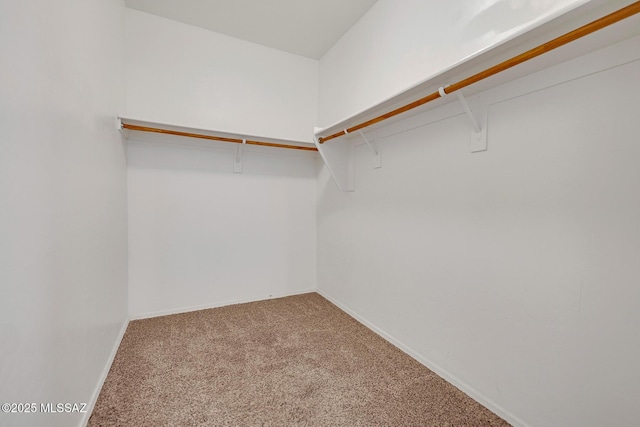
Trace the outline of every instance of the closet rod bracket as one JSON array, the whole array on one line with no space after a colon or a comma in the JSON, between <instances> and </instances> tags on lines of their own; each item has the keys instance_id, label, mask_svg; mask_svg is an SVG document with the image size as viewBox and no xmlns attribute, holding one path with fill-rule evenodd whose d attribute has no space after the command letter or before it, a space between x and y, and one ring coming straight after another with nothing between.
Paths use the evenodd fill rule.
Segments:
<instances>
[{"instance_id":1,"label":"closet rod bracket","mask_svg":"<svg viewBox=\"0 0 640 427\"><path fill-rule=\"evenodd\" d=\"M235 151L234 165L233 172L236 173L242 173L243 152L243 148L246 144L246 139L243 139L241 144L238 144Z\"/></svg>"},{"instance_id":2,"label":"closet rod bracket","mask_svg":"<svg viewBox=\"0 0 640 427\"><path fill-rule=\"evenodd\" d=\"M476 133L481 133L482 129L471 110L467 101L463 95L461 91L455 91L456 95L459 101L462 106L465 113L469 119L472 125L473 129Z\"/></svg>"},{"instance_id":3,"label":"closet rod bracket","mask_svg":"<svg viewBox=\"0 0 640 427\"><path fill-rule=\"evenodd\" d=\"M474 132L471 136L470 145L470 151L473 152L487 151L487 107L485 106L481 108L480 121L473 113L466 99L459 89L455 93L466 115L470 121ZM448 95L444 87L440 87L438 91L441 97Z\"/></svg>"},{"instance_id":4,"label":"closet rod bracket","mask_svg":"<svg viewBox=\"0 0 640 427\"><path fill-rule=\"evenodd\" d=\"M374 156L374 168L378 169L382 167L381 162L381 157L378 145L377 143L375 147L374 144L368 140L364 134L361 130L356 131L358 132L366 144L372 152Z\"/></svg>"}]
</instances>

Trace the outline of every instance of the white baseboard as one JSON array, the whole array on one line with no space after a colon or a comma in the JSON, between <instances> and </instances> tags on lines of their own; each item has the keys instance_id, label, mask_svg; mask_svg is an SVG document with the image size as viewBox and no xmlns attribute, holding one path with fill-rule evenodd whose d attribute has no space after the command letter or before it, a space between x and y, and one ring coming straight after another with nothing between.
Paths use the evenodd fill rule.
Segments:
<instances>
[{"instance_id":1,"label":"white baseboard","mask_svg":"<svg viewBox=\"0 0 640 427\"><path fill-rule=\"evenodd\" d=\"M110 355L106 363L100 378L88 403L86 412L84 413L80 423L80 427L86 427L87 424L94 408L100 393L116 355L129 323L128 319L123 325L116 340Z\"/></svg>"},{"instance_id":2,"label":"white baseboard","mask_svg":"<svg viewBox=\"0 0 640 427\"><path fill-rule=\"evenodd\" d=\"M342 304L322 290L316 290L316 292L380 336L395 346L462 391L470 397L496 414L508 422L515 427L529 427L529 425L515 416L480 393L472 387L449 372L403 343L397 340L387 333L352 310L348 307Z\"/></svg>"},{"instance_id":3,"label":"white baseboard","mask_svg":"<svg viewBox=\"0 0 640 427\"><path fill-rule=\"evenodd\" d=\"M311 289L296 291L291 293L273 294L266 298L252 298L232 300L225 301L195 306L182 307L178 308L135 314L130 314L130 320L137 320L189 312L221 307L231 305L240 304L265 300L285 297L304 294L308 293L317 292L317 288L311 288Z\"/></svg>"}]
</instances>

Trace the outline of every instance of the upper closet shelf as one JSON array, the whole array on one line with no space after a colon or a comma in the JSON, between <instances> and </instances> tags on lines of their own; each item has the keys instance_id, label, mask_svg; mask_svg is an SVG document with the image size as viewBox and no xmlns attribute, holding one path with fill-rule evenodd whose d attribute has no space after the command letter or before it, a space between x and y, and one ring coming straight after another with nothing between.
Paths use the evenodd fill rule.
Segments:
<instances>
[{"instance_id":1,"label":"upper closet shelf","mask_svg":"<svg viewBox=\"0 0 640 427\"><path fill-rule=\"evenodd\" d=\"M515 34L499 44L478 52L468 57L398 94L325 128L315 130L314 142L337 185L342 191L353 191L353 147L355 143L366 142L374 156L374 167L379 168L381 163L379 146L365 132L431 109L437 108L451 102L460 102L460 111L468 116L473 134L471 152L486 151L487 125L487 108L479 99L471 109L462 92L478 93L633 37L640 35L640 1L616 0L591 0L576 8L525 32Z\"/></svg>"},{"instance_id":2,"label":"upper closet shelf","mask_svg":"<svg viewBox=\"0 0 640 427\"><path fill-rule=\"evenodd\" d=\"M153 133L188 138L193 138L237 144L235 149L240 149L244 146L248 145L287 149L316 152L318 150L313 145L308 143L246 134L235 133L222 131L201 129L170 124L153 122L123 117L117 118L117 125L118 129L136 132Z\"/></svg>"},{"instance_id":3,"label":"upper closet shelf","mask_svg":"<svg viewBox=\"0 0 640 427\"><path fill-rule=\"evenodd\" d=\"M396 120L428 110L439 107L447 103L460 101L457 96L446 96L454 92L459 93L465 88L473 93L484 91L579 56L640 34L640 1L616 0L592 0L528 31L514 34L499 44L477 52L465 58L436 74L428 77L411 87L338 122L324 128L317 128L314 133L319 145L334 139L361 138L357 130L367 130L382 123L386 125Z\"/></svg>"}]
</instances>

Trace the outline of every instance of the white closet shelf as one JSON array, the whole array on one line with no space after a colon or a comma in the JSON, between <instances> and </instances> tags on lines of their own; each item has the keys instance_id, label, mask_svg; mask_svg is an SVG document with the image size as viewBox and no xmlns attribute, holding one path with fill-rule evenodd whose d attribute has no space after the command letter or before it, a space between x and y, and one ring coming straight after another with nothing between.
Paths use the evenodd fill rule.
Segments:
<instances>
[{"instance_id":1,"label":"white closet shelf","mask_svg":"<svg viewBox=\"0 0 640 427\"><path fill-rule=\"evenodd\" d=\"M269 137L223 131L206 129L202 129L171 124L154 122L124 117L118 117L118 128L132 132L154 133L174 136L182 138L193 138L237 144L289 149L314 152L317 152L317 148L312 144L299 141L295 141Z\"/></svg>"},{"instance_id":2,"label":"white closet shelf","mask_svg":"<svg viewBox=\"0 0 640 427\"><path fill-rule=\"evenodd\" d=\"M366 143L375 155L375 168L381 167L381 154L378 145L366 138L362 130L371 130L444 105L451 102L460 102L462 111L470 117L474 133L470 147L471 152L485 151L487 146L487 107L480 105L470 109L462 93L462 88L476 94L627 39L640 35L640 1L616 0L592 0L568 12L551 19L535 28L516 33L499 44L478 52L407 89L360 112L322 129L315 129L314 142L335 182L342 191L353 191L354 147L357 142ZM454 93L458 96L447 96Z\"/></svg>"},{"instance_id":3,"label":"white closet shelf","mask_svg":"<svg viewBox=\"0 0 640 427\"><path fill-rule=\"evenodd\" d=\"M473 83L467 89L473 93L478 93L506 83L568 60L635 36L640 35L640 2L620 0L593 0L527 31L514 34L499 44L477 52L465 58L434 75L428 77L409 88L329 126L315 129L315 139L322 144L334 138L343 139L361 138L356 128L370 120L378 118L428 96L438 94L439 88L444 88L447 94L451 94L447 87L512 59L529 50L540 49L542 54L505 70ZM616 13L625 8L627 15L613 25L609 22L586 37L581 37L557 48L550 48L544 45L551 40L562 37L581 27L587 27L603 17ZM456 96L438 96L432 100L376 123L365 126L359 129L378 127L459 100Z\"/></svg>"}]
</instances>

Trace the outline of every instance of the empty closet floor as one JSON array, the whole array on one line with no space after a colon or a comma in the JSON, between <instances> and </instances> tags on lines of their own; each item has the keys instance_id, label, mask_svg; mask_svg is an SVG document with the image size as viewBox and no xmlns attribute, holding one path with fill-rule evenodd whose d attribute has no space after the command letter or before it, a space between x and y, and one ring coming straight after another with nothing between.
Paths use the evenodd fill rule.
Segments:
<instances>
[{"instance_id":1,"label":"empty closet floor","mask_svg":"<svg viewBox=\"0 0 640 427\"><path fill-rule=\"evenodd\" d=\"M135 321L129 325L90 419L89 426L145 426L274 425L341 426L376 425L399 426L508 426L506 422L422 365L380 337L316 293L302 295Z\"/></svg>"}]
</instances>

